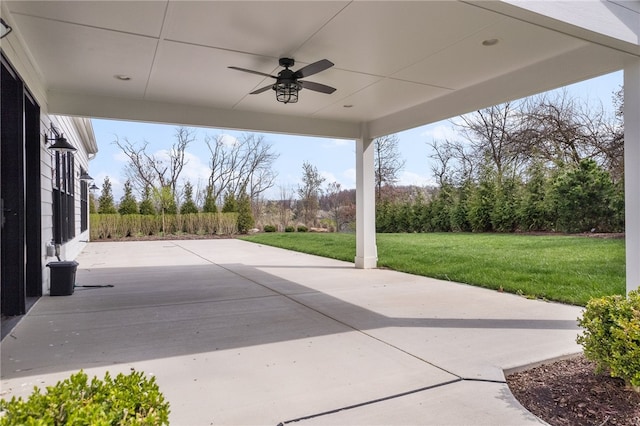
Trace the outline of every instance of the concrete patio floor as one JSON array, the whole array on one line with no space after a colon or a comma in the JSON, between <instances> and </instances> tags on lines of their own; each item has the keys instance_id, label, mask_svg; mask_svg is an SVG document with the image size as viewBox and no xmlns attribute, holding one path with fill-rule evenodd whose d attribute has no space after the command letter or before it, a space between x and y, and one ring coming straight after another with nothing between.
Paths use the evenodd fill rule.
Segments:
<instances>
[{"instance_id":1,"label":"concrete patio floor","mask_svg":"<svg viewBox=\"0 0 640 426\"><path fill-rule=\"evenodd\" d=\"M171 423L177 425L274 425L282 423L337 425L407 424L422 425L510 425L545 424L516 403L506 384L503 371L580 352L575 340L581 308L532 300L513 295L386 270L356 270L352 264L231 239L137 242L90 242L78 259L77 285L114 285L110 288L77 288L72 296L42 297L2 343L1 397L27 396L35 386L51 385L82 368L91 376L138 370L154 376L171 405Z\"/></svg>"}]
</instances>

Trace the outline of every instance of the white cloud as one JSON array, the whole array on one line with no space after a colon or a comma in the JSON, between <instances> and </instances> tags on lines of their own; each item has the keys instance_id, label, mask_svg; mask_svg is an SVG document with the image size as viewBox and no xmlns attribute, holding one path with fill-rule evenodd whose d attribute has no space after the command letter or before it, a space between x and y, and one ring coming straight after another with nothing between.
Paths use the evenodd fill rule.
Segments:
<instances>
[{"instance_id":1,"label":"white cloud","mask_svg":"<svg viewBox=\"0 0 640 426\"><path fill-rule=\"evenodd\" d=\"M222 142L225 146L231 147L237 144L238 143L238 139L234 136L233 136L229 134L223 133L218 136L221 138Z\"/></svg>"},{"instance_id":2,"label":"white cloud","mask_svg":"<svg viewBox=\"0 0 640 426\"><path fill-rule=\"evenodd\" d=\"M353 140L345 139L329 139L321 146L324 148L340 147L347 146L351 146L355 145Z\"/></svg>"},{"instance_id":3,"label":"white cloud","mask_svg":"<svg viewBox=\"0 0 640 426\"><path fill-rule=\"evenodd\" d=\"M354 168L349 168L342 172L342 176L344 177L346 181L343 186L346 188L355 188L356 184L356 169Z\"/></svg>"},{"instance_id":4,"label":"white cloud","mask_svg":"<svg viewBox=\"0 0 640 426\"><path fill-rule=\"evenodd\" d=\"M434 185L435 181L432 177L408 171L403 171L400 175L397 184L400 185L415 185L417 186ZM355 188L356 186L356 172L355 168L350 168L345 170L341 174L342 180L340 182L344 189ZM334 176L330 173L326 172L321 172L322 176L329 175ZM331 181L327 178L327 183Z\"/></svg>"},{"instance_id":5,"label":"white cloud","mask_svg":"<svg viewBox=\"0 0 640 426\"><path fill-rule=\"evenodd\" d=\"M112 175L105 172L100 172L95 175L92 175L95 184L99 189L95 191L96 200L102 193L103 184L106 177L108 176L111 184L113 198L115 203L118 203L124 194L123 183L117 176Z\"/></svg>"},{"instance_id":6,"label":"white cloud","mask_svg":"<svg viewBox=\"0 0 640 426\"><path fill-rule=\"evenodd\" d=\"M320 171L319 173L325 180L324 184L326 184L338 181L333 173L326 171Z\"/></svg>"},{"instance_id":7,"label":"white cloud","mask_svg":"<svg viewBox=\"0 0 640 426\"><path fill-rule=\"evenodd\" d=\"M432 177L408 171L403 171L399 177L398 185L413 185L420 186L435 185L435 181Z\"/></svg>"},{"instance_id":8,"label":"white cloud","mask_svg":"<svg viewBox=\"0 0 640 426\"><path fill-rule=\"evenodd\" d=\"M113 159L117 162L123 163L127 163L129 161L129 157L123 152L121 151L116 152L118 153L113 154Z\"/></svg>"},{"instance_id":9,"label":"white cloud","mask_svg":"<svg viewBox=\"0 0 640 426\"><path fill-rule=\"evenodd\" d=\"M185 165L181 174L181 180L186 181L190 181L194 187L197 187L199 182L203 182L206 184L210 175L210 170L208 164L203 162L199 157L187 151L185 153Z\"/></svg>"},{"instance_id":10,"label":"white cloud","mask_svg":"<svg viewBox=\"0 0 640 426\"><path fill-rule=\"evenodd\" d=\"M421 135L421 136L438 141L450 140L454 140L459 137L452 123L448 123L446 124L440 124L433 126L429 126Z\"/></svg>"}]
</instances>

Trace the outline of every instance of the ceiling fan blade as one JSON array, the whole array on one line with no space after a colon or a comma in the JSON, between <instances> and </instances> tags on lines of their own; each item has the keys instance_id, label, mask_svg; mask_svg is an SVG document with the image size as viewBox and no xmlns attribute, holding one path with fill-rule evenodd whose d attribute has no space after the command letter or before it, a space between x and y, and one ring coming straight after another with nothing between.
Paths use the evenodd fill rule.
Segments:
<instances>
[{"instance_id":1,"label":"ceiling fan blade","mask_svg":"<svg viewBox=\"0 0 640 426\"><path fill-rule=\"evenodd\" d=\"M269 86L265 86L252 92L249 93L251 94L259 94L264 92L272 88L274 86L272 85L267 85Z\"/></svg>"},{"instance_id":2,"label":"ceiling fan blade","mask_svg":"<svg viewBox=\"0 0 640 426\"><path fill-rule=\"evenodd\" d=\"M298 79L307 77L325 70L335 65L330 61L326 59L322 59L322 60L315 62L304 67L300 69L294 73L294 78Z\"/></svg>"},{"instance_id":3,"label":"ceiling fan blade","mask_svg":"<svg viewBox=\"0 0 640 426\"><path fill-rule=\"evenodd\" d=\"M323 84L307 81L298 81L298 83L302 85L303 88L323 93L328 94L330 94L336 91L336 89L332 87Z\"/></svg>"},{"instance_id":4,"label":"ceiling fan blade","mask_svg":"<svg viewBox=\"0 0 640 426\"><path fill-rule=\"evenodd\" d=\"M278 78L275 76L268 74L257 71L247 69L233 66L229 66L228 68L236 70L245 72L259 75L267 77Z\"/></svg>"}]
</instances>

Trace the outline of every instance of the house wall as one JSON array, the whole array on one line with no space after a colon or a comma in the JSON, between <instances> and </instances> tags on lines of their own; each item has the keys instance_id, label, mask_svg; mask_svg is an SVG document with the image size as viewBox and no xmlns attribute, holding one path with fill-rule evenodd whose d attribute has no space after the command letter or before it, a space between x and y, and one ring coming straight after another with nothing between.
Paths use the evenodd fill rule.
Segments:
<instances>
[{"instance_id":1,"label":"house wall","mask_svg":"<svg viewBox=\"0 0 640 426\"><path fill-rule=\"evenodd\" d=\"M72 260L77 257L89 239L89 229L81 233L81 220L80 173L80 166L85 170L89 170L89 161L97 151L97 147L94 137L90 120L82 118L50 115L48 111L47 90L42 71L37 66L28 51L24 46L21 36L11 21L9 15L2 4L1 14L8 23L14 27L14 32L0 41L0 49L21 79L32 96L39 105L40 109L40 133L42 141L40 152L41 210L41 241L40 248L42 264L42 278L43 294L48 294L50 286L49 270L46 266L48 262L57 261L56 256L47 256L47 246L52 245L53 235L53 187L52 180L53 172L52 168L54 156L46 147L45 138L51 125L64 135L71 144L78 149L74 154L75 196L75 237L63 244L60 248L60 259L65 260Z\"/></svg>"},{"instance_id":2,"label":"house wall","mask_svg":"<svg viewBox=\"0 0 640 426\"><path fill-rule=\"evenodd\" d=\"M89 239L89 228L82 233L80 220L81 216L80 183L79 179L81 166L84 170L89 170L89 161L91 154L87 151L86 142L82 134L85 129L91 129L91 137L93 137L90 119L80 119L71 117L40 114L47 119L46 123L41 121L42 132L52 124L63 134L72 145L78 148L74 155L75 167L75 201L74 212L76 237L60 246L60 259L65 260L73 260L79 255ZM46 257L46 245L50 244L53 238L52 178L53 174L52 166L54 157L49 150L43 147L42 160L43 174L42 192L43 216L42 220L43 232L44 263L57 260L55 257ZM46 204L47 215L44 214Z\"/></svg>"}]
</instances>

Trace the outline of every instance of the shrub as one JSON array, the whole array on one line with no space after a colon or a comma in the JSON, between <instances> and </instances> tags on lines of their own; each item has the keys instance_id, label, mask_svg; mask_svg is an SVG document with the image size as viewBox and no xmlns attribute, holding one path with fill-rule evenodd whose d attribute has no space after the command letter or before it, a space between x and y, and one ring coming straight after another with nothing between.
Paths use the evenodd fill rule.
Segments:
<instances>
[{"instance_id":1,"label":"shrub","mask_svg":"<svg viewBox=\"0 0 640 426\"><path fill-rule=\"evenodd\" d=\"M640 291L631 291L627 298L617 295L594 299L589 301L582 317L578 319L579 325L586 330L577 338L577 342L582 345L587 358L597 363L598 372L608 370L611 376L621 378L635 390L640 392Z\"/></svg>"},{"instance_id":2,"label":"shrub","mask_svg":"<svg viewBox=\"0 0 640 426\"><path fill-rule=\"evenodd\" d=\"M593 228L602 229L614 213L610 208L614 193L614 187L608 172L601 168L594 160L586 159L580 162L577 168L570 169L558 177L554 183L550 196L557 213L557 227L564 232L587 232Z\"/></svg>"},{"instance_id":3,"label":"shrub","mask_svg":"<svg viewBox=\"0 0 640 426\"><path fill-rule=\"evenodd\" d=\"M265 225L263 228L264 232L276 232L277 229L276 228L274 225Z\"/></svg>"},{"instance_id":4,"label":"shrub","mask_svg":"<svg viewBox=\"0 0 640 426\"><path fill-rule=\"evenodd\" d=\"M118 209L118 213L122 215L137 214L139 212L137 203L135 198L132 193L132 188L130 180L127 180L124 185L124 195L121 199Z\"/></svg>"},{"instance_id":5,"label":"shrub","mask_svg":"<svg viewBox=\"0 0 640 426\"><path fill-rule=\"evenodd\" d=\"M293 226L286 226L284 230L286 232L295 232L295 227Z\"/></svg>"},{"instance_id":6,"label":"shrub","mask_svg":"<svg viewBox=\"0 0 640 426\"><path fill-rule=\"evenodd\" d=\"M252 229L255 223L251 208L251 201L247 194L243 193L240 197L237 203L237 228L239 233L246 234L251 229Z\"/></svg>"},{"instance_id":7,"label":"shrub","mask_svg":"<svg viewBox=\"0 0 640 426\"><path fill-rule=\"evenodd\" d=\"M161 232L162 224L162 220L160 216L152 215L140 215L140 235L157 235Z\"/></svg>"},{"instance_id":8,"label":"shrub","mask_svg":"<svg viewBox=\"0 0 640 426\"><path fill-rule=\"evenodd\" d=\"M237 233L237 225L238 213L217 213L217 224L216 233L220 235L232 235Z\"/></svg>"},{"instance_id":9,"label":"shrub","mask_svg":"<svg viewBox=\"0 0 640 426\"><path fill-rule=\"evenodd\" d=\"M301 225L297 227L297 232L308 232L308 228L306 226L302 225Z\"/></svg>"},{"instance_id":10,"label":"shrub","mask_svg":"<svg viewBox=\"0 0 640 426\"><path fill-rule=\"evenodd\" d=\"M13 397L9 402L0 400L0 408L5 413L0 419L0 425L30 424L107 425L168 425L169 405L155 382L155 377L145 378L142 372L133 372L128 375L119 374L113 380L107 371L103 381L95 377L89 382L86 374L82 370L66 379L46 388L46 393L41 393L39 388L35 387L33 392L26 401L21 398Z\"/></svg>"}]
</instances>

